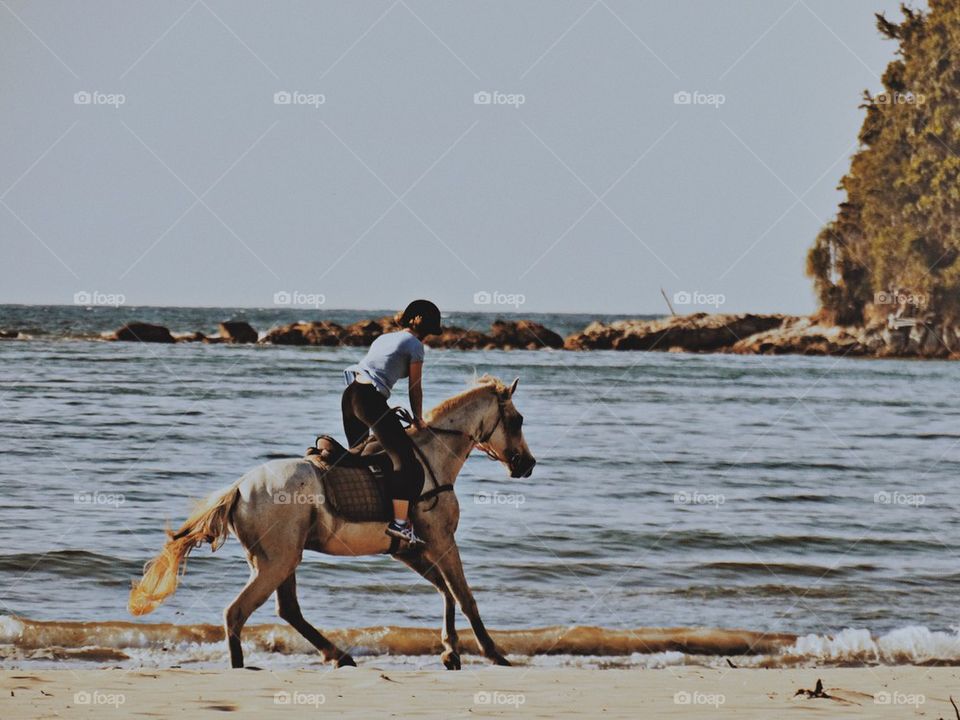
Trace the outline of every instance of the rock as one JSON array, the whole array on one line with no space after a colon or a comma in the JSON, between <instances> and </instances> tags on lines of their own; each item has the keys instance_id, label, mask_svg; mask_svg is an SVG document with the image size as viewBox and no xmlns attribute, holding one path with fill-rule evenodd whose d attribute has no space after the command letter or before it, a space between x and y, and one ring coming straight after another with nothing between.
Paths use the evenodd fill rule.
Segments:
<instances>
[{"instance_id":1,"label":"rock","mask_svg":"<svg viewBox=\"0 0 960 720\"><path fill-rule=\"evenodd\" d=\"M174 334L175 341L179 343L188 342L208 342L211 340L204 333L197 331L199 332L183 333L178 333Z\"/></svg>"},{"instance_id":2,"label":"rock","mask_svg":"<svg viewBox=\"0 0 960 720\"><path fill-rule=\"evenodd\" d=\"M219 335L225 343L238 344L242 344L257 343L259 338L257 331L251 325L244 321L239 321L234 320L219 323Z\"/></svg>"},{"instance_id":3,"label":"rock","mask_svg":"<svg viewBox=\"0 0 960 720\"><path fill-rule=\"evenodd\" d=\"M0 339L17 339L19 336L19 331L13 330L0 330Z\"/></svg>"},{"instance_id":4,"label":"rock","mask_svg":"<svg viewBox=\"0 0 960 720\"><path fill-rule=\"evenodd\" d=\"M444 326L442 334L428 337L424 343L430 347L467 350L472 349L482 349L494 344L491 338L485 334L476 330L469 330L455 326Z\"/></svg>"},{"instance_id":5,"label":"rock","mask_svg":"<svg viewBox=\"0 0 960 720\"><path fill-rule=\"evenodd\" d=\"M745 338L780 327L786 319L783 315L711 315L703 313L684 316L676 316L654 321L631 320L619 321L608 324L596 322L589 325L583 332L573 334L565 340L564 347L571 349L599 349L710 352L728 349Z\"/></svg>"},{"instance_id":6,"label":"rock","mask_svg":"<svg viewBox=\"0 0 960 720\"><path fill-rule=\"evenodd\" d=\"M293 323L270 330L260 342L278 345L289 345L336 346L341 344L345 329L338 324L328 321L314 321Z\"/></svg>"},{"instance_id":7,"label":"rock","mask_svg":"<svg viewBox=\"0 0 960 720\"><path fill-rule=\"evenodd\" d=\"M174 343L175 339L167 327L139 322L132 322L123 326L112 335L107 338L115 341L134 341L154 343Z\"/></svg>"},{"instance_id":8,"label":"rock","mask_svg":"<svg viewBox=\"0 0 960 720\"><path fill-rule=\"evenodd\" d=\"M825 325L821 325L816 318L788 318L780 327L748 337L734 344L730 351L739 354L786 354L860 356L868 353L868 340L864 328ZM881 344L874 340L875 345Z\"/></svg>"},{"instance_id":9,"label":"rock","mask_svg":"<svg viewBox=\"0 0 960 720\"><path fill-rule=\"evenodd\" d=\"M364 320L353 323L345 328L344 336L342 341L344 345L353 346L369 346L379 335L399 329L392 315L372 320Z\"/></svg>"},{"instance_id":10,"label":"rock","mask_svg":"<svg viewBox=\"0 0 960 720\"><path fill-rule=\"evenodd\" d=\"M521 348L532 349L551 348L555 349L563 347L564 341L562 337L539 323L527 320L513 321L498 320L493 323L489 336L493 344L499 347Z\"/></svg>"}]
</instances>

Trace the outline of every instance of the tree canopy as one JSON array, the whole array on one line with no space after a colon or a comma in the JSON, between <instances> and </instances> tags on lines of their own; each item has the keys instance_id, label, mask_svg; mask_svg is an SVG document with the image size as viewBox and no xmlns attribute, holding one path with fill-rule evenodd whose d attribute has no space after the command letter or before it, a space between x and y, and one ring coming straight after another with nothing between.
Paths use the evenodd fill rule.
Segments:
<instances>
[{"instance_id":1,"label":"tree canopy","mask_svg":"<svg viewBox=\"0 0 960 720\"><path fill-rule=\"evenodd\" d=\"M859 133L860 146L839 186L847 193L834 218L821 230L807 256L807 273L813 279L822 311L837 324L860 324L888 309L910 315L933 314L942 320L960 320L960 144L960 4L955 0L931 0L926 12L901 5L903 19L897 24L878 13L877 26L881 33L899 44L896 59L889 64L882 78L884 91L876 96L864 91L865 118Z\"/></svg>"}]
</instances>

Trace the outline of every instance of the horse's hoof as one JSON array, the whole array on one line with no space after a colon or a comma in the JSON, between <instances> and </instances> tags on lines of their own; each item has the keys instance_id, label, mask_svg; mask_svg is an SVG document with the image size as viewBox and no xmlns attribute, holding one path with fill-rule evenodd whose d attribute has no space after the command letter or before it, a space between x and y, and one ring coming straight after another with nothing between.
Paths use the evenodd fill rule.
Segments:
<instances>
[{"instance_id":1,"label":"horse's hoof","mask_svg":"<svg viewBox=\"0 0 960 720\"><path fill-rule=\"evenodd\" d=\"M498 655L491 660L497 665L500 666L512 666L512 664L503 656Z\"/></svg>"},{"instance_id":2,"label":"horse's hoof","mask_svg":"<svg viewBox=\"0 0 960 720\"><path fill-rule=\"evenodd\" d=\"M344 653L336 662L336 668L349 667L357 667L356 663L350 655Z\"/></svg>"},{"instance_id":3,"label":"horse's hoof","mask_svg":"<svg viewBox=\"0 0 960 720\"><path fill-rule=\"evenodd\" d=\"M459 654L453 651L446 651L440 656L443 664L447 670L461 670L461 662Z\"/></svg>"}]
</instances>

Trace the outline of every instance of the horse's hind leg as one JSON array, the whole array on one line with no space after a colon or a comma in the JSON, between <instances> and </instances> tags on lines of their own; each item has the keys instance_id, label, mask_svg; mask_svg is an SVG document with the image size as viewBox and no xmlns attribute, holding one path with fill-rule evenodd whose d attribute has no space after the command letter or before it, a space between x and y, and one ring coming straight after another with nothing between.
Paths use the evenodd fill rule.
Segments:
<instances>
[{"instance_id":1,"label":"horse's hind leg","mask_svg":"<svg viewBox=\"0 0 960 720\"><path fill-rule=\"evenodd\" d=\"M444 607L444 622L441 633L441 638L444 648L441 659L445 667L449 670L461 670L458 637L455 623L456 615L456 601L438 569L435 565L426 560L420 553L413 555L401 555L395 556L417 572L434 585L443 597Z\"/></svg>"},{"instance_id":2,"label":"horse's hind leg","mask_svg":"<svg viewBox=\"0 0 960 720\"><path fill-rule=\"evenodd\" d=\"M251 614L266 601L290 572L289 568L278 569L255 562L251 562L251 576L246 586L224 612L225 631L228 643L232 668L243 668L243 656L240 637L244 625Z\"/></svg>"},{"instance_id":3,"label":"horse's hind leg","mask_svg":"<svg viewBox=\"0 0 960 720\"><path fill-rule=\"evenodd\" d=\"M337 667L356 666L355 662L349 654L343 652L332 643L303 617L296 594L296 580L295 573L291 573L279 586L276 593L276 604L278 616L287 622L322 653L324 660L336 662Z\"/></svg>"}]
</instances>

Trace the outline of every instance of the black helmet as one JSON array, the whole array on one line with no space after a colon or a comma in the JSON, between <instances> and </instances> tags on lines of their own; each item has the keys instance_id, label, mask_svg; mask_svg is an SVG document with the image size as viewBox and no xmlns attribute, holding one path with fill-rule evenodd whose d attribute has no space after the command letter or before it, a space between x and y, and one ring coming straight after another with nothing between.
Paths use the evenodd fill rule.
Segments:
<instances>
[{"instance_id":1,"label":"black helmet","mask_svg":"<svg viewBox=\"0 0 960 720\"><path fill-rule=\"evenodd\" d=\"M428 335L436 335L441 333L441 314L437 306L432 301L422 299L412 301L401 314L398 322L403 327L411 327L411 324L418 315L422 319L414 329L421 333Z\"/></svg>"}]
</instances>

